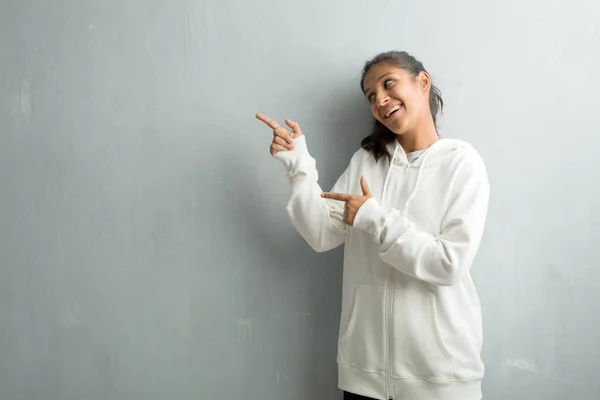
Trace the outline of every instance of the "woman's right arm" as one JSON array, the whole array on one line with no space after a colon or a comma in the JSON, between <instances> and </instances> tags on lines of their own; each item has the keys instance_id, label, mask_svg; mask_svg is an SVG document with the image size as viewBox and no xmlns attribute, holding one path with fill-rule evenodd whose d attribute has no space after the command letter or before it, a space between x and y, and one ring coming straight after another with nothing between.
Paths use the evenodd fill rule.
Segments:
<instances>
[{"instance_id":1,"label":"woman's right arm","mask_svg":"<svg viewBox=\"0 0 600 400\"><path fill-rule=\"evenodd\" d=\"M285 165L292 190L292 194L287 206L287 209L293 225L305 240L315 251L320 252L328 251L342 244L345 240L346 226L342 219L344 208L341 202L325 199L321 197L322 190L319 185L315 159L309 154L304 136L298 124L286 119L286 123L293 129L293 133L262 114L257 114L257 118L264 122L273 129L274 137L271 147L271 154ZM347 191L348 181L348 168L338 180L332 190L336 192Z\"/></svg>"}]
</instances>

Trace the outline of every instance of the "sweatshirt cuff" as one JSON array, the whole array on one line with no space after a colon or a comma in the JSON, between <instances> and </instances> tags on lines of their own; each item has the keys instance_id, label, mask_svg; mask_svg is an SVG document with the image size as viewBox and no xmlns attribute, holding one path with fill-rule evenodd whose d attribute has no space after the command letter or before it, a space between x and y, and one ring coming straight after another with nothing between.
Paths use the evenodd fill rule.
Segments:
<instances>
[{"instance_id":1,"label":"sweatshirt cuff","mask_svg":"<svg viewBox=\"0 0 600 400\"><path fill-rule=\"evenodd\" d=\"M381 241L378 236L379 236L384 225L387 212L377 202L374 198L370 198L360 207L354 219L353 223L354 227L358 228L373 235L376 242L380 243Z\"/></svg>"},{"instance_id":2,"label":"sweatshirt cuff","mask_svg":"<svg viewBox=\"0 0 600 400\"><path fill-rule=\"evenodd\" d=\"M309 153L307 148L305 136L302 135L294 139L294 144L295 148L293 150L279 151L272 156L283 163L288 172L288 176L294 175L299 169L314 169L316 166L316 161Z\"/></svg>"}]
</instances>

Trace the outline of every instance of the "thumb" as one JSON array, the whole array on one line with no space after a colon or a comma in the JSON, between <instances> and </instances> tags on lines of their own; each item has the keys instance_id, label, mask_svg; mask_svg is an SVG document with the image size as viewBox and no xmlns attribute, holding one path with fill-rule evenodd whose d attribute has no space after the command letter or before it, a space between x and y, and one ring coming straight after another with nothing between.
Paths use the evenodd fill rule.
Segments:
<instances>
[{"instance_id":1,"label":"thumb","mask_svg":"<svg viewBox=\"0 0 600 400\"><path fill-rule=\"evenodd\" d=\"M372 196L368 185L365 176L361 176L361 180L360 180L362 191L364 196L370 197Z\"/></svg>"},{"instance_id":2,"label":"thumb","mask_svg":"<svg viewBox=\"0 0 600 400\"><path fill-rule=\"evenodd\" d=\"M294 134L294 138L301 136L303 133L298 123L294 121L287 119L285 121L288 126L293 130Z\"/></svg>"}]
</instances>

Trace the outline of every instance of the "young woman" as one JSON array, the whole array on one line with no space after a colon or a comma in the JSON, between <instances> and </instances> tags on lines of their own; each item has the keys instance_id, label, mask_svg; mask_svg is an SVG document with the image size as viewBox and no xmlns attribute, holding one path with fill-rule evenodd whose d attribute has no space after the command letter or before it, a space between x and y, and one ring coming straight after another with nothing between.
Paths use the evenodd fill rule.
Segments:
<instances>
[{"instance_id":1,"label":"young woman","mask_svg":"<svg viewBox=\"0 0 600 400\"><path fill-rule=\"evenodd\" d=\"M297 123L286 119L287 128L259 113L256 117L273 129L274 137L270 149L271 154L285 165L293 190L287 209L294 226L312 248L319 252L327 251L345 242L342 309L338 347L339 386L345 393L345 399L478 400L482 398L481 385L484 369L481 359L482 325L479 299L470 274L470 269L481 241L488 209L489 185L484 162L472 146L460 140L438 138L435 118L444 105L439 90L432 84L430 76L420 62L405 52L389 52L378 55L364 66L361 88L375 120L373 132L362 141L362 148L353 155L349 165L330 192L323 193L317 182L316 163L307 150L306 139Z\"/></svg>"}]
</instances>

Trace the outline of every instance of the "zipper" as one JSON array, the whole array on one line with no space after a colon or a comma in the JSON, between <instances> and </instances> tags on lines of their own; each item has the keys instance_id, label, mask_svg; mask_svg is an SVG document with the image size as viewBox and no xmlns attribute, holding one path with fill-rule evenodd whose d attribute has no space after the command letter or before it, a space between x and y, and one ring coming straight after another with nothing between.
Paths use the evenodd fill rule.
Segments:
<instances>
[{"instance_id":1,"label":"zipper","mask_svg":"<svg viewBox=\"0 0 600 400\"><path fill-rule=\"evenodd\" d=\"M386 350L387 354L386 361L386 397L390 400L394 400L394 394L392 388L392 365L393 365L391 344L393 329L392 331L393 313L394 275L393 266L390 269L390 277L388 281L386 293L386 334L387 338L386 343Z\"/></svg>"},{"instance_id":2,"label":"zipper","mask_svg":"<svg viewBox=\"0 0 600 400\"><path fill-rule=\"evenodd\" d=\"M386 284L385 311L386 346L386 367L385 382L386 398L390 400L394 400L394 393L392 389L392 372L393 368L392 345L391 343L393 332L392 326L393 322L393 309L394 287L394 268L390 266L390 273ZM381 204L384 205L387 192L388 183L391 173L391 169L395 161L398 144L390 162L384 183L381 200ZM404 172L404 179L406 179L406 172L412 166L407 162Z\"/></svg>"},{"instance_id":3,"label":"zipper","mask_svg":"<svg viewBox=\"0 0 600 400\"><path fill-rule=\"evenodd\" d=\"M386 360L386 397L390 400L394 400L394 392L392 389L392 376L393 366L392 347L393 331L392 327L393 321L393 310L394 288L394 270L392 266L390 269L390 276L388 279L386 291L386 334L387 338L386 343L386 351L387 355ZM406 174L411 167L411 163L407 163L404 169L404 181L406 178Z\"/></svg>"}]
</instances>

